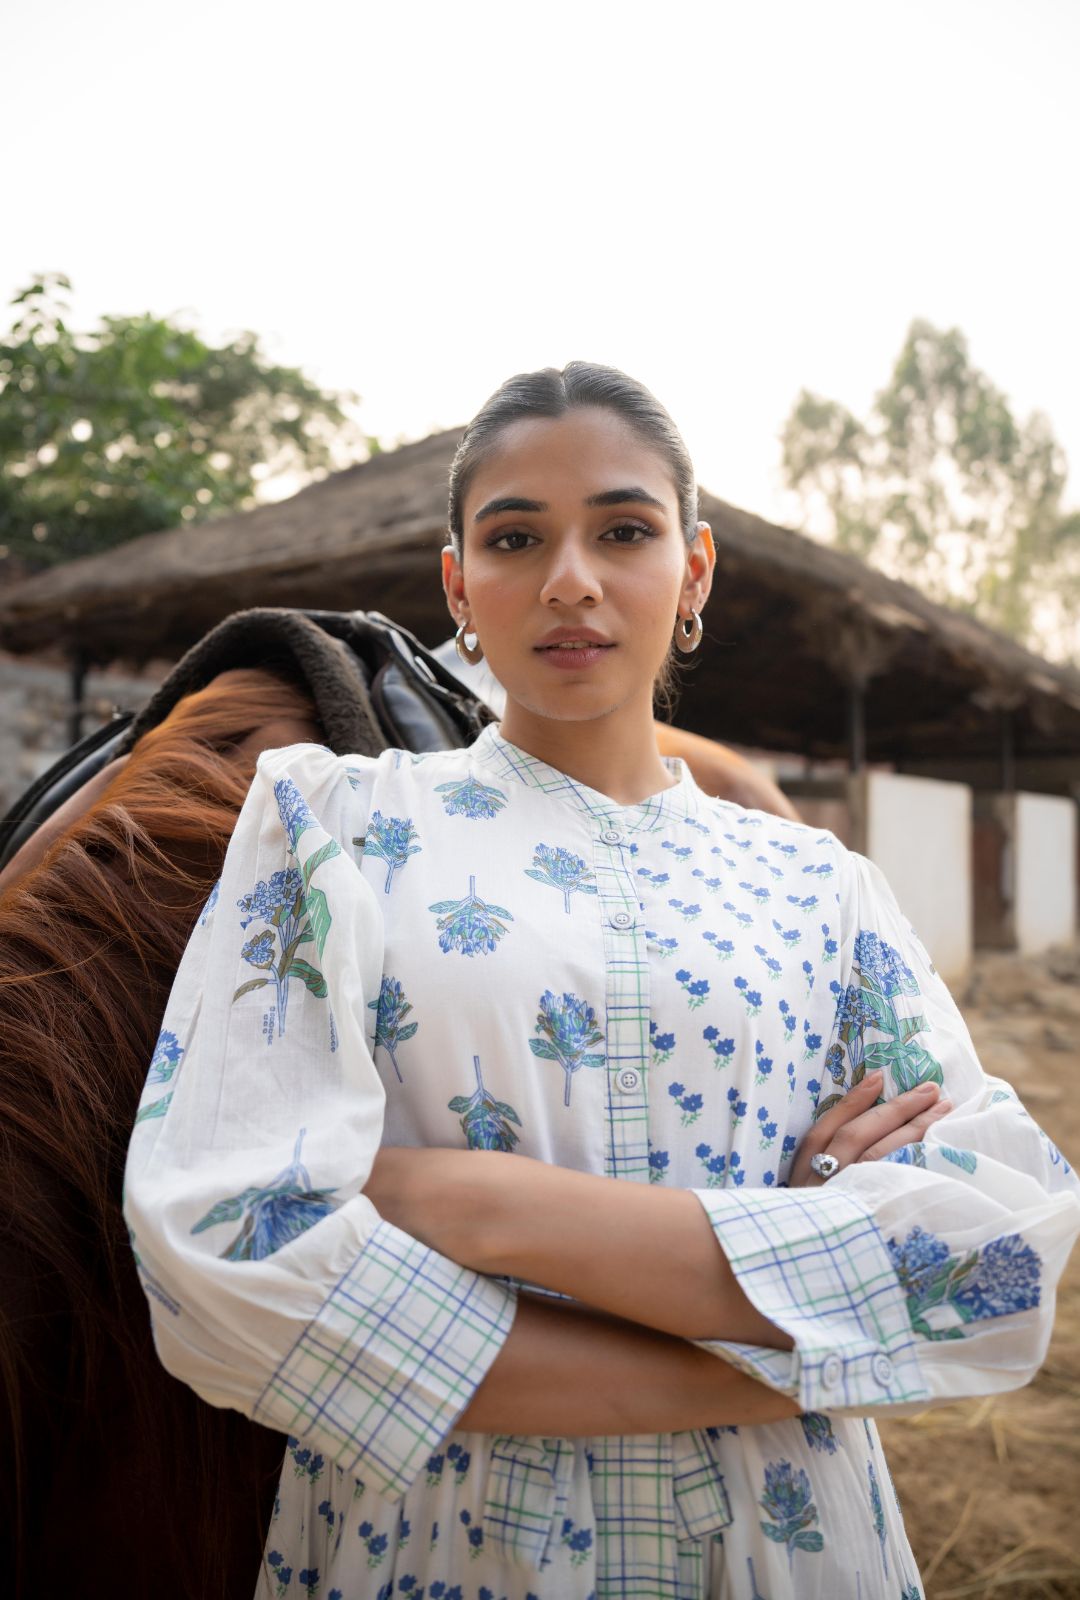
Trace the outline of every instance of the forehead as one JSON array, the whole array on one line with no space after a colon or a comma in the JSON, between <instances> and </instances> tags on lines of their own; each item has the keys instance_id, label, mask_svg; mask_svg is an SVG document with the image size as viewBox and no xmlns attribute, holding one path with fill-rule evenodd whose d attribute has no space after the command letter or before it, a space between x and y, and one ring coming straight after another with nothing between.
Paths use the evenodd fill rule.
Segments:
<instances>
[{"instance_id":1,"label":"forehead","mask_svg":"<svg viewBox=\"0 0 1080 1600\"><path fill-rule=\"evenodd\" d=\"M605 408L581 406L558 418L522 417L501 430L472 477L465 499L466 520L474 508L499 495L514 495L556 504L579 503L589 495L634 483L662 500L675 519L679 513L673 476L664 456L619 415Z\"/></svg>"}]
</instances>

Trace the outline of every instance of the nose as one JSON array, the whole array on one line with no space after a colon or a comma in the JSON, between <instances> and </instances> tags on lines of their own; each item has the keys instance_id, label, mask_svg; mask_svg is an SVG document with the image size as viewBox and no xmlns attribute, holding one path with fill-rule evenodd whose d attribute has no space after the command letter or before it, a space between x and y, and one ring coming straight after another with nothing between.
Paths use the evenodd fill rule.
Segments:
<instances>
[{"instance_id":1,"label":"nose","mask_svg":"<svg viewBox=\"0 0 1080 1600\"><path fill-rule=\"evenodd\" d=\"M597 604L603 599L603 589L596 559L589 544L567 537L553 542L540 593L540 599L543 604L572 606L584 603Z\"/></svg>"}]
</instances>

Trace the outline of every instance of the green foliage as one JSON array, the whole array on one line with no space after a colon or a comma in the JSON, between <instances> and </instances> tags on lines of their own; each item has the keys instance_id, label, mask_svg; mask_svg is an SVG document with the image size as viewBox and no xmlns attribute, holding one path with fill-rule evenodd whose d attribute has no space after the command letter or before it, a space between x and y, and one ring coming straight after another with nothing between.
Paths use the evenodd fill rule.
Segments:
<instances>
[{"instance_id":1,"label":"green foliage","mask_svg":"<svg viewBox=\"0 0 1080 1600\"><path fill-rule=\"evenodd\" d=\"M1062 512L1067 463L1046 419L1039 414L1018 422L1002 392L971 361L966 339L957 328L943 332L920 320L913 322L887 385L878 393L868 417L862 422L838 402L803 391L795 402L782 433L784 479L799 496L808 523L826 526L837 545L915 583L935 599L963 609L1047 653L1066 655L1080 644L1074 621L1080 596L1080 514Z\"/></svg>"},{"instance_id":2,"label":"green foliage","mask_svg":"<svg viewBox=\"0 0 1080 1600\"><path fill-rule=\"evenodd\" d=\"M298 370L269 362L255 333L243 332L217 348L172 320L143 315L104 317L96 331L79 335L69 327L63 295L72 287L62 274L43 274L14 297L12 327L0 341L0 550L33 567L98 552L142 534L255 506L257 483L286 472L304 482L363 457L376 446L342 410L356 395L321 391Z\"/></svg>"}]
</instances>

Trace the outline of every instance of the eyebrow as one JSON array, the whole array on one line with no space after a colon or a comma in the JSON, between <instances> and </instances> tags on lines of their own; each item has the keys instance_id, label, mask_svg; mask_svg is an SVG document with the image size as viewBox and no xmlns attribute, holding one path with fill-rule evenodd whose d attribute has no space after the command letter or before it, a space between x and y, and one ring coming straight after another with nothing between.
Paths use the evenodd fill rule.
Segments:
<instances>
[{"instance_id":1,"label":"eyebrow","mask_svg":"<svg viewBox=\"0 0 1080 1600\"><path fill-rule=\"evenodd\" d=\"M649 505L663 511L667 509L663 502L639 486L631 486L601 492L587 497L583 503L590 507L607 507L630 503L640 503ZM474 525L488 518L507 511L542 513L549 509L548 503L515 496L506 496L493 499L480 508L474 518Z\"/></svg>"}]
</instances>

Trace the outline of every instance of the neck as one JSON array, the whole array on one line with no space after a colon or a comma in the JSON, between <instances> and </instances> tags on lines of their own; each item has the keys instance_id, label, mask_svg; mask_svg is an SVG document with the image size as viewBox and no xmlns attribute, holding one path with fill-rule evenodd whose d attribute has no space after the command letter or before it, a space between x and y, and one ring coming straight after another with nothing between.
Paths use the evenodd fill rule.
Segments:
<instances>
[{"instance_id":1,"label":"neck","mask_svg":"<svg viewBox=\"0 0 1080 1600\"><path fill-rule=\"evenodd\" d=\"M590 720L558 720L541 715L509 697L500 727L503 737L522 750L621 805L635 805L677 782L661 759L656 744L651 702L642 706L625 705Z\"/></svg>"}]
</instances>

